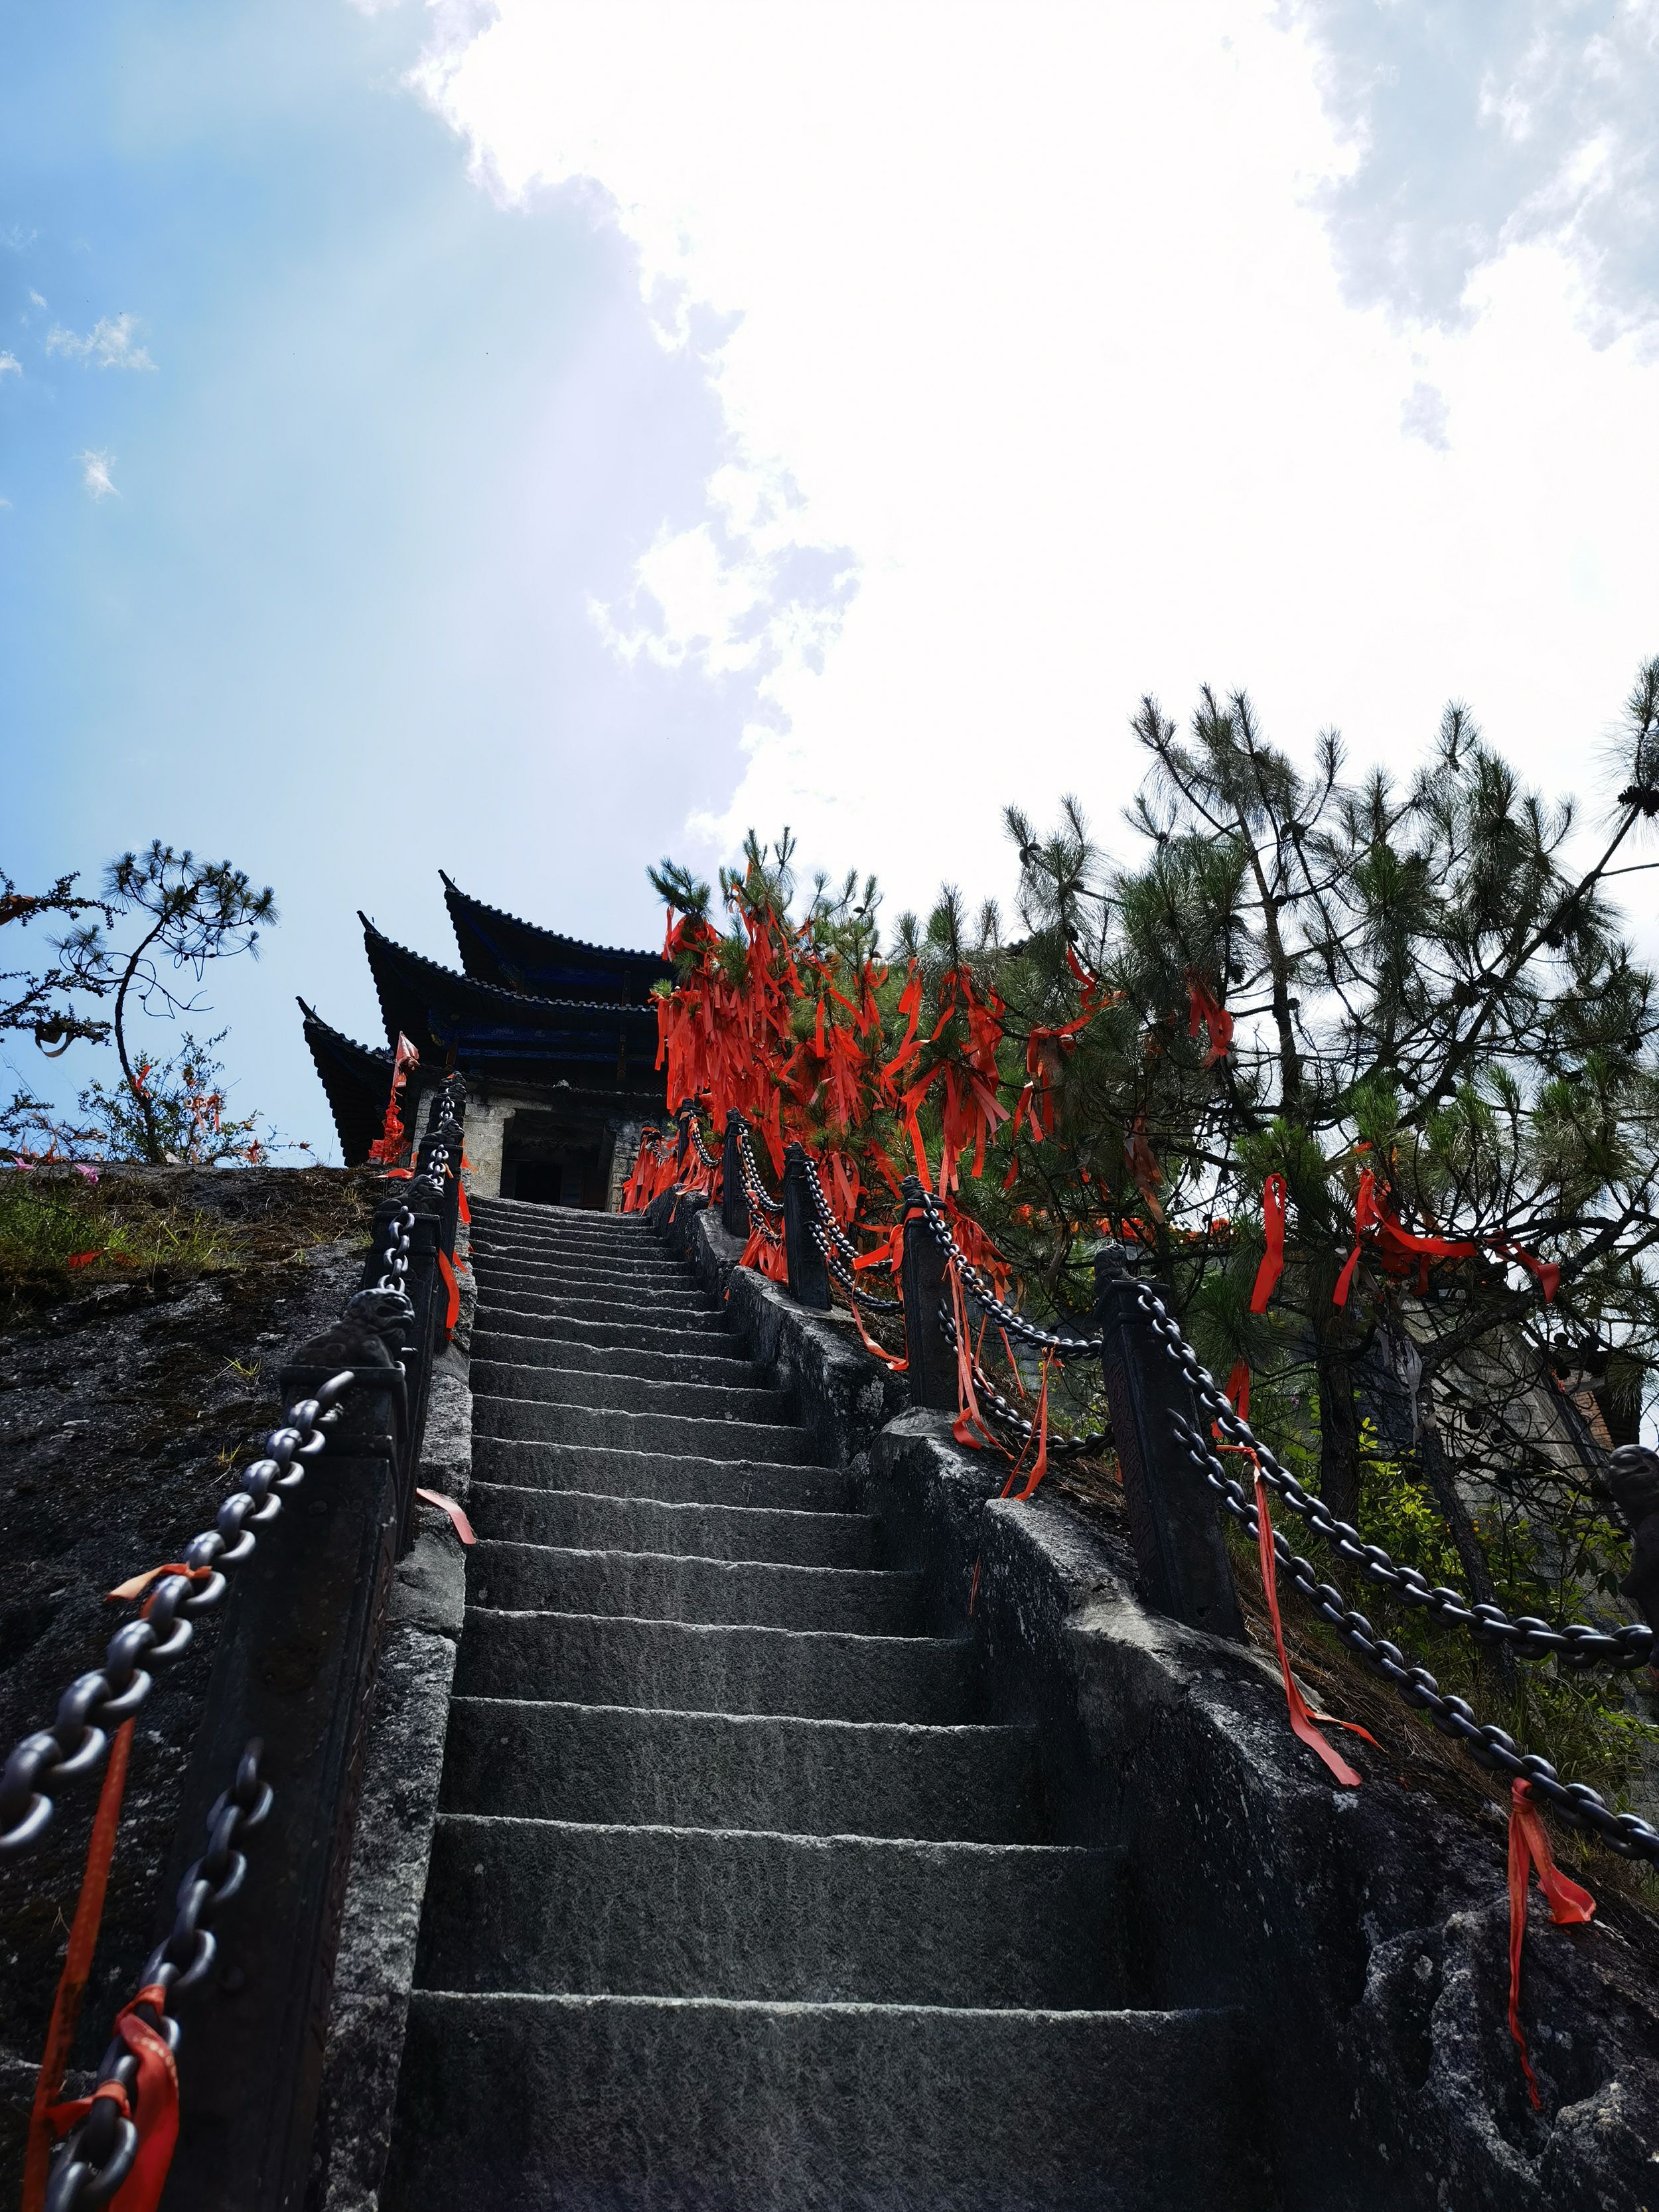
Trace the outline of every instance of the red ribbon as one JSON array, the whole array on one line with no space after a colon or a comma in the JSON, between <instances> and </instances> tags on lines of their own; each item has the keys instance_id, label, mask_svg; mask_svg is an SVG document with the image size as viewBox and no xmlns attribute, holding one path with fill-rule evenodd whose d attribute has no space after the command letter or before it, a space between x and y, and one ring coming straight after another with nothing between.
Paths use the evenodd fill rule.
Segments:
<instances>
[{"instance_id":1,"label":"red ribbon","mask_svg":"<svg viewBox=\"0 0 1659 2212\"><path fill-rule=\"evenodd\" d=\"M1547 1829L1532 1800L1530 1782L1518 1778L1512 1783L1508 1856L1510 1980L1508 2018L1510 2033L1518 2048L1530 2100L1534 2109L1541 2109L1541 2098L1529 2061L1526 2038L1519 2016L1520 1974L1526 1923L1529 1875L1534 1869L1555 1925L1587 1924L1595 1911L1595 1901L1588 1892L1556 1869Z\"/></svg>"},{"instance_id":2,"label":"red ribbon","mask_svg":"<svg viewBox=\"0 0 1659 2212\"><path fill-rule=\"evenodd\" d=\"M1243 1450L1255 1467L1255 1498L1258 1517L1258 1547L1264 1594L1275 1641L1286 1698L1290 1724L1294 1734L1319 1756L1338 1782L1345 1786L1359 1786L1363 1778L1320 1733L1316 1723L1343 1727L1376 1744L1364 1728L1309 1707L1293 1678L1285 1643L1276 1586L1277 1564L1267 1487L1254 1453L1246 1447L1223 1445L1223 1449Z\"/></svg>"},{"instance_id":3,"label":"red ribbon","mask_svg":"<svg viewBox=\"0 0 1659 2212\"><path fill-rule=\"evenodd\" d=\"M1248 1423L1249 1418L1251 1388L1251 1375L1248 1364L1241 1358L1235 1363L1230 1372L1224 1389L1224 1394L1241 1419Z\"/></svg>"},{"instance_id":4,"label":"red ribbon","mask_svg":"<svg viewBox=\"0 0 1659 2212\"><path fill-rule=\"evenodd\" d=\"M1035 1441L1038 1448L1024 1487L1014 1502L1024 1502L1030 1498L1048 1469L1048 1404L1049 1375L1052 1354L1044 1354L1036 1418L1030 1435L1012 1471L1001 1495L1006 1499L1020 1475L1026 1451Z\"/></svg>"},{"instance_id":5,"label":"red ribbon","mask_svg":"<svg viewBox=\"0 0 1659 2212\"><path fill-rule=\"evenodd\" d=\"M116 2103L123 2116L132 2119L139 2138L133 2166L111 2202L111 2212L156 2212L167 2180L179 2130L179 2092L176 2066L170 2046L155 2024L140 2015L138 2007L148 2007L159 2018L165 2014L167 1991L161 1984L148 1984L115 2018L115 2031L137 2061L137 2103L133 2106L118 2083L105 2084L87 2099L53 2106L49 2118L60 2135L83 2118L95 2100L106 2098ZM32 2212L26 2196L25 2212Z\"/></svg>"},{"instance_id":6,"label":"red ribbon","mask_svg":"<svg viewBox=\"0 0 1659 2212\"><path fill-rule=\"evenodd\" d=\"M131 1718L120 1724L113 1737L91 1835L80 1893L51 2016L28 2124L21 2212L39 2212L45 2201L50 2160L52 2119L74 2039L100 1923L123 1800L135 1723Z\"/></svg>"},{"instance_id":7,"label":"red ribbon","mask_svg":"<svg viewBox=\"0 0 1659 2212\"><path fill-rule=\"evenodd\" d=\"M1189 1005L1189 1037L1196 1038L1200 1024L1206 1028L1209 1044L1203 1064L1206 1068L1224 1057L1230 1050L1235 1022L1193 971L1188 970L1187 980Z\"/></svg>"},{"instance_id":8,"label":"red ribbon","mask_svg":"<svg viewBox=\"0 0 1659 2212\"><path fill-rule=\"evenodd\" d=\"M458 1502L446 1495L425 1487L416 1487L416 1496L444 1511L450 1519L463 1546L470 1547L475 1544L477 1540L467 1516Z\"/></svg>"},{"instance_id":9,"label":"red ribbon","mask_svg":"<svg viewBox=\"0 0 1659 2212\"><path fill-rule=\"evenodd\" d=\"M1284 1269L1287 1191L1285 1177L1276 1172L1267 1176L1263 1188L1264 1254L1259 1267L1250 1300L1250 1312L1259 1315L1264 1312Z\"/></svg>"},{"instance_id":10,"label":"red ribbon","mask_svg":"<svg viewBox=\"0 0 1659 2212\"><path fill-rule=\"evenodd\" d=\"M449 1256L440 1248L436 1255L439 1273L447 1288L447 1296L445 1324L446 1336L452 1335L459 1318L460 1304L459 1287L453 1266Z\"/></svg>"}]
</instances>

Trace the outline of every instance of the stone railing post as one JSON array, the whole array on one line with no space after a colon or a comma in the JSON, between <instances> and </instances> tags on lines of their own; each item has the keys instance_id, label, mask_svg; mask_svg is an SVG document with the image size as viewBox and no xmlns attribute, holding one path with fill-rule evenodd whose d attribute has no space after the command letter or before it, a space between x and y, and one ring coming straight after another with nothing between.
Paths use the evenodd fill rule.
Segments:
<instances>
[{"instance_id":1,"label":"stone railing post","mask_svg":"<svg viewBox=\"0 0 1659 2212\"><path fill-rule=\"evenodd\" d=\"M734 1111L728 1115L724 1133L720 1218L725 1231L745 1244L751 1231L740 1154L740 1135L745 1125L743 1115Z\"/></svg>"},{"instance_id":2,"label":"stone railing post","mask_svg":"<svg viewBox=\"0 0 1659 2212\"><path fill-rule=\"evenodd\" d=\"M798 1142L786 1146L782 1196L786 1254L789 1294L800 1304L823 1311L833 1305L826 1263L812 1233L814 1209L807 1179L812 1171L805 1150Z\"/></svg>"},{"instance_id":3,"label":"stone railing post","mask_svg":"<svg viewBox=\"0 0 1659 2212\"><path fill-rule=\"evenodd\" d=\"M1177 1414L1199 1427L1199 1409L1192 1389L1147 1326L1121 1249L1112 1247L1096 1261L1097 1312L1102 1331L1104 1382L1134 1550L1145 1598L1155 1608L1194 1628L1243 1642L1243 1630L1216 1501L1203 1478L1175 1437L1171 1417ZM1151 1284L1167 1305L1171 1301L1167 1287Z\"/></svg>"},{"instance_id":4,"label":"stone railing post","mask_svg":"<svg viewBox=\"0 0 1659 2212\"><path fill-rule=\"evenodd\" d=\"M957 1405L957 1356L945 1334L939 1312L947 1295L945 1256L933 1236L921 1207L921 1187L915 1177L906 1177L902 1185L903 1242L901 1276L907 1348L906 1376L913 1408L955 1412Z\"/></svg>"}]
</instances>

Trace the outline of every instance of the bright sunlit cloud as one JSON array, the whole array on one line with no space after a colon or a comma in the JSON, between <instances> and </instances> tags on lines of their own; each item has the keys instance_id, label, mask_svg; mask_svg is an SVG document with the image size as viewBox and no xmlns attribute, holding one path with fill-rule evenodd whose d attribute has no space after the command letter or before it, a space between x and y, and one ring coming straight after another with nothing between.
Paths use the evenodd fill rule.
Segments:
<instances>
[{"instance_id":1,"label":"bright sunlit cloud","mask_svg":"<svg viewBox=\"0 0 1659 2212\"><path fill-rule=\"evenodd\" d=\"M1606 179L1589 164L1595 85L1564 106L1525 56L1458 85L1438 129L1516 146L1513 223L1489 193L1454 283L1447 243L1468 183L1449 155L1443 205L1413 173L1432 284L1394 239L1408 283L1389 293L1385 160L1425 161L1395 112L1366 108L1379 33L1372 8L1040 6L558 5L504 0L489 13L442 15L416 82L470 146L477 182L509 204L550 187L574 192L630 240L663 342L699 352L730 432L703 518L641 544L632 601L595 611L615 652L724 689L742 731L744 774L693 814L688 850L707 862L755 825L795 827L811 859L873 866L908 901L947 875L975 890L1008 883L998 810L1011 797L1041 813L1069 788L1109 825L1139 770L1124 726L1143 690L1184 714L1200 681L1251 688L1271 732L1297 749L1335 723L1365 758L1418 757L1449 694L1468 697L1495 738L1554 789L1577 774L1642 657L1659 648L1659 551L1635 485L1659 465L1659 399L1628 224L1608 229ZM1608 161L1635 159L1631 88L1620 82ZM1422 9L1385 11L1420 46ZM1519 87L1496 122L1481 102Z\"/></svg>"}]
</instances>

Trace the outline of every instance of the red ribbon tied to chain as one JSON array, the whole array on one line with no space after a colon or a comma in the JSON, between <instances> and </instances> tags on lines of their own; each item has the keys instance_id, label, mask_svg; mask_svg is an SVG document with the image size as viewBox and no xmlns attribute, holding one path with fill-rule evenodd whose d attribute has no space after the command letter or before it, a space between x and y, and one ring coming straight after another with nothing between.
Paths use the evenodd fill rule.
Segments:
<instances>
[{"instance_id":1,"label":"red ribbon tied to chain","mask_svg":"<svg viewBox=\"0 0 1659 2212\"><path fill-rule=\"evenodd\" d=\"M1255 1282L1250 1300L1250 1312L1259 1315L1264 1312L1284 1269L1287 1189L1284 1176L1275 1171L1267 1177L1263 1190L1264 1252Z\"/></svg>"},{"instance_id":2,"label":"red ribbon tied to chain","mask_svg":"<svg viewBox=\"0 0 1659 2212\"><path fill-rule=\"evenodd\" d=\"M1520 1978L1530 1875L1534 1869L1555 1925L1586 1924L1596 1911L1594 1897L1556 1868L1547 1832L1534 1802L1529 1781L1517 1778L1512 1784L1508 1856L1510 1978L1508 2018L1510 2033L1518 2048L1529 2098L1534 2109L1541 2109L1541 2098L1528 2058L1527 2039L1519 2016Z\"/></svg>"},{"instance_id":3,"label":"red ribbon tied to chain","mask_svg":"<svg viewBox=\"0 0 1659 2212\"><path fill-rule=\"evenodd\" d=\"M1363 1726L1309 1707L1295 1681L1286 1650L1277 1593L1277 1559L1267 1487L1255 1453L1248 1446L1229 1443L1217 1428L1212 1432L1221 1450L1237 1452L1249 1459L1254 1468L1259 1558L1265 1599L1279 1662L1290 1724L1294 1734L1320 1757L1338 1783L1349 1787L1360 1786L1363 1778L1322 1735L1316 1723L1342 1727L1375 1744L1375 1740Z\"/></svg>"}]
</instances>

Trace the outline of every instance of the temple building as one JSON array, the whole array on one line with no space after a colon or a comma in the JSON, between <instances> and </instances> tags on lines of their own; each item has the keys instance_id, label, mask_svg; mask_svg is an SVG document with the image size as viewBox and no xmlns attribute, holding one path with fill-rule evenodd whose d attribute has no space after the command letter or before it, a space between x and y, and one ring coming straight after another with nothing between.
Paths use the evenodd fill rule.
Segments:
<instances>
[{"instance_id":1,"label":"temple building","mask_svg":"<svg viewBox=\"0 0 1659 2212\"><path fill-rule=\"evenodd\" d=\"M468 1188L479 1194L614 1211L646 1121L662 1117L666 1101L656 1072L657 1025L651 987L671 972L656 954L594 945L541 928L468 896L444 874L444 892L461 963L459 973L395 943L360 915L387 1042L367 1047L331 1028L301 999L306 1039L328 1100L346 1164L361 1164L382 1128L398 1036L416 1047L420 1064L409 1079L409 1096L418 1114L422 1094L451 1069L466 1077Z\"/></svg>"}]
</instances>

